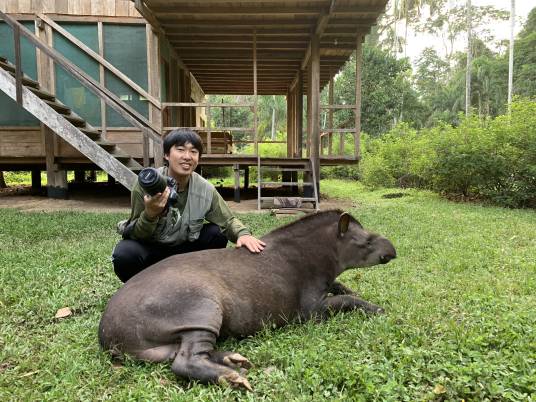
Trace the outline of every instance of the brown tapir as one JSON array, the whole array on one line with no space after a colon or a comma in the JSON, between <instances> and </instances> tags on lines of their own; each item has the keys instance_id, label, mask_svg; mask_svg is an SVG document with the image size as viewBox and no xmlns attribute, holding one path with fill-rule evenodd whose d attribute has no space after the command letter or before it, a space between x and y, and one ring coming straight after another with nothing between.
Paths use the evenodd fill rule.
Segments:
<instances>
[{"instance_id":1,"label":"brown tapir","mask_svg":"<svg viewBox=\"0 0 536 402\"><path fill-rule=\"evenodd\" d=\"M261 239L268 245L262 253L254 254L245 249L219 249L172 256L144 270L129 280L110 300L100 322L99 339L102 347L115 353L125 353L140 359L157 362L172 361L172 371L178 376L184 376L204 382L227 382L234 386L251 388L246 378L235 369L251 367L249 361L238 353L214 351L216 340L219 336L246 336L254 333L268 323L280 326L297 318L325 317L332 311L343 311L361 309L368 313L381 313L384 309L359 298L349 289L334 280L348 267L363 267L386 263L396 257L395 248L386 238L368 232L351 216L340 211L324 211L301 219L273 231Z\"/></svg>"}]
</instances>

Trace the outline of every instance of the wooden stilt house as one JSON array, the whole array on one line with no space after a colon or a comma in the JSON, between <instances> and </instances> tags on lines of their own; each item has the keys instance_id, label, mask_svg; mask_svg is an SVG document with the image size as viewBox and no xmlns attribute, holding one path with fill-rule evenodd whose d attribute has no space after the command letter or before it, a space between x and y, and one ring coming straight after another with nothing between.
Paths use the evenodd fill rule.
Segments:
<instances>
[{"instance_id":1,"label":"wooden stilt house","mask_svg":"<svg viewBox=\"0 0 536 402\"><path fill-rule=\"evenodd\" d=\"M205 141L206 151L200 165L233 166L235 173L235 192L238 199L241 171L247 175L249 166L256 166L259 208L263 199L262 188L273 183L262 182L262 169L282 171L282 185L304 185L304 199L316 202L320 165L356 163L359 159L362 45L365 36L384 10L387 0L230 1L140 0L0 0L0 170L31 170L35 185L39 184L41 171L46 170L48 195L66 196L68 170L101 169L128 188L132 188L137 172L145 166L162 166L162 137L173 128L188 127L198 131ZM285 95L287 100L287 155L283 158L260 158L259 148L263 142L258 135L258 95ZM356 102L351 105L333 105L333 78L354 51L356 54ZM211 125L214 108L245 108L252 115L250 127L216 127ZM333 128L333 112L343 108L355 110L355 125L350 128ZM205 100L209 94L250 95L251 103L211 104ZM320 91L329 84L329 104L320 105ZM319 122L322 112L329 116L324 126ZM296 174L304 172L304 181L298 183ZM352 153L344 153L349 141L352 145Z\"/></svg>"}]
</instances>

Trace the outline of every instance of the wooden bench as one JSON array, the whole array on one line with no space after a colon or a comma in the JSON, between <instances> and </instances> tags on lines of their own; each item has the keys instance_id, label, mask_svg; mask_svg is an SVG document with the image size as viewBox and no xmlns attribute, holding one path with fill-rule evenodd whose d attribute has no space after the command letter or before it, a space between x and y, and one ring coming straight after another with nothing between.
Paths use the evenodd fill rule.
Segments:
<instances>
[{"instance_id":1,"label":"wooden bench","mask_svg":"<svg viewBox=\"0 0 536 402\"><path fill-rule=\"evenodd\" d=\"M211 154L232 154L232 134L227 131L211 131ZM203 142L204 153L208 153L207 136L207 131L197 131Z\"/></svg>"}]
</instances>

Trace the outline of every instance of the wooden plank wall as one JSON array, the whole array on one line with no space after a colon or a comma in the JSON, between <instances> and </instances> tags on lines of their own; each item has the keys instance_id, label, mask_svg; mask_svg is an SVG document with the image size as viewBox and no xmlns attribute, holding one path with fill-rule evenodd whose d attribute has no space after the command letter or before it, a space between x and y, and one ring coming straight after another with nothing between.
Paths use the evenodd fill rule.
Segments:
<instances>
[{"instance_id":1,"label":"wooden plank wall","mask_svg":"<svg viewBox=\"0 0 536 402\"><path fill-rule=\"evenodd\" d=\"M33 14L40 13L69 15L88 16L132 17L142 18L135 8L134 2L127 0L29 0L0 0L0 10L14 14Z\"/></svg>"}]
</instances>

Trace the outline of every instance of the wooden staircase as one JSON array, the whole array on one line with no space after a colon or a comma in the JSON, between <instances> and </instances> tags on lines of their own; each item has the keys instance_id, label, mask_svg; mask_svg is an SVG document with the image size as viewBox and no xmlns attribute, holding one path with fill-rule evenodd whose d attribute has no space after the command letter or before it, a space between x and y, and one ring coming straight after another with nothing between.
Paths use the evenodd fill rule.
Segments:
<instances>
[{"instance_id":1,"label":"wooden staircase","mask_svg":"<svg viewBox=\"0 0 536 402\"><path fill-rule=\"evenodd\" d=\"M317 211L319 208L319 200L315 174L312 159L303 164L291 167L283 167L270 165L262 162L262 158L258 157L257 169L258 171L258 181L257 185L258 191L258 210L263 209L264 205L269 204L271 208L281 211L304 210L312 210ZM301 196L279 197L275 196L262 196L262 190L271 187L288 187L292 188L301 187L305 195ZM295 177L297 181L263 181L264 174L269 172L281 172L283 176L287 173L296 173ZM305 208L304 203L312 203L315 209Z\"/></svg>"},{"instance_id":2,"label":"wooden staircase","mask_svg":"<svg viewBox=\"0 0 536 402\"><path fill-rule=\"evenodd\" d=\"M67 106L62 103L52 94L42 89L39 83L24 74L22 78L23 92L23 107L84 155L130 190L135 182L137 174L143 167L129 155L121 150L115 143L103 139L100 132L75 113ZM0 56L0 89L16 101L16 93L15 66L5 58Z\"/></svg>"}]
</instances>

